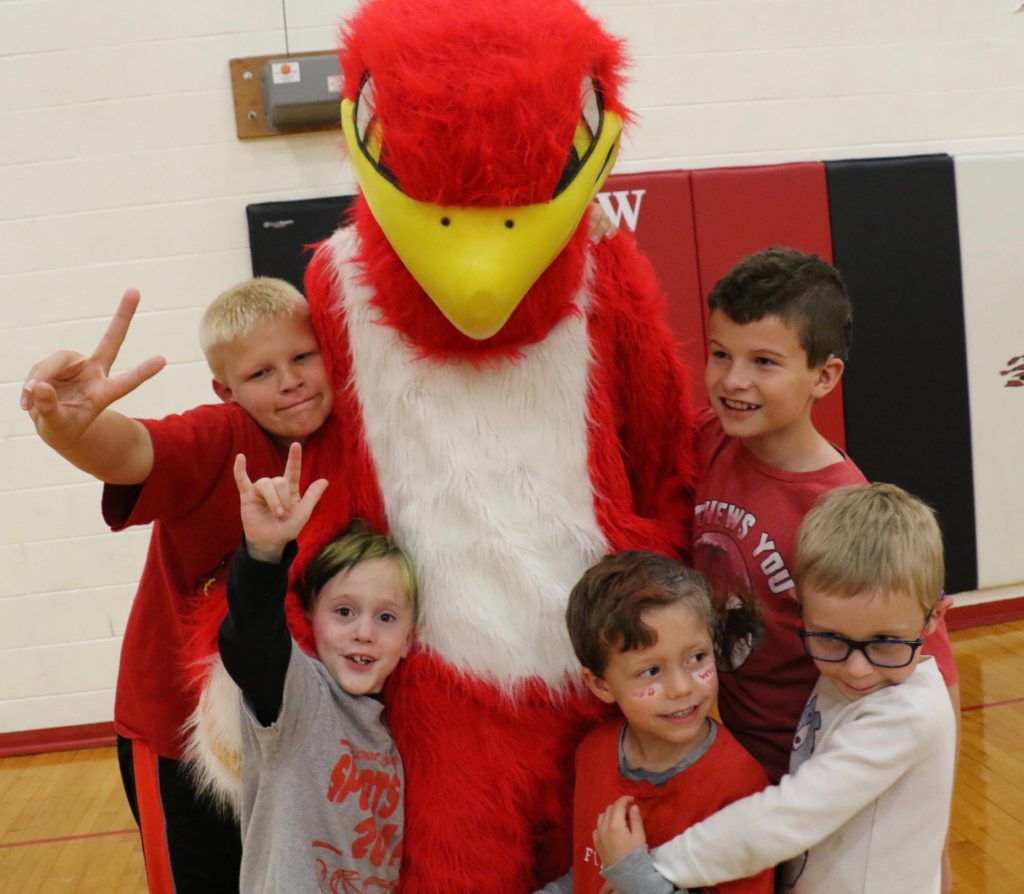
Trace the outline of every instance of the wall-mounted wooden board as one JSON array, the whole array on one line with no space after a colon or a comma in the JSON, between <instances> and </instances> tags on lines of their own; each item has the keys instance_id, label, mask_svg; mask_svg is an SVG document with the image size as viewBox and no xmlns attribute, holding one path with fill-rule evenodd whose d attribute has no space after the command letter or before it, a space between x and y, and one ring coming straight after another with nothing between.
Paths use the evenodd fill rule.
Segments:
<instances>
[{"instance_id":1,"label":"wall-mounted wooden board","mask_svg":"<svg viewBox=\"0 0 1024 894\"><path fill-rule=\"evenodd\" d=\"M340 130L340 111L337 125L277 130L270 125L265 116L261 82L261 72L264 65L272 60L296 59L331 54L333 50L313 51L237 58L229 60L229 65L234 103L237 135L240 140L270 137L290 136L296 134Z\"/></svg>"}]
</instances>

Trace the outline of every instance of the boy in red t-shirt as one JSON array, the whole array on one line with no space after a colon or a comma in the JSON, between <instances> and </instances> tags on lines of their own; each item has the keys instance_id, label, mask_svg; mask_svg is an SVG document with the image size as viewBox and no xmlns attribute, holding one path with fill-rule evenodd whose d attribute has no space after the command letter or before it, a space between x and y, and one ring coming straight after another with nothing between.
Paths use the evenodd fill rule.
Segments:
<instances>
[{"instance_id":1,"label":"boy in red t-shirt","mask_svg":"<svg viewBox=\"0 0 1024 894\"><path fill-rule=\"evenodd\" d=\"M163 357L150 358L132 370L109 375L140 299L137 290L127 290L106 332L91 357L61 350L32 367L20 398L44 441L71 463L104 482L103 514L112 529L154 523L147 558L125 631L114 705L119 759L128 801L141 828L150 892L238 892L240 841L237 823L198 794L182 758L181 728L196 707L186 670L187 613L192 595L228 561L241 540L237 490L230 470L237 454L245 453L253 477L276 477L283 471L289 443L304 442L319 429L333 407L333 392L302 295L282 280L259 278L232 287L212 302L200 325L200 340L214 377L213 389L222 402L158 420L132 420L109 406L161 370Z\"/></svg>"},{"instance_id":2,"label":"boy in red t-shirt","mask_svg":"<svg viewBox=\"0 0 1024 894\"><path fill-rule=\"evenodd\" d=\"M699 422L698 451L704 467L696 491L693 565L707 577L715 593L751 592L762 609L764 632L759 642L749 637L731 657L735 671L721 676L719 703L722 720L776 782L788 771L791 747L801 712L819 676L816 667L804 652L797 634L799 611L791 572L797 528L821 494L846 485L866 483L863 475L850 458L816 431L811 408L839 384L852 333L851 301L838 271L822 259L790 248L775 247L747 257L722 278L709 293L708 355L705 377L711 407ZM925 640L924 651L937 659L959 723L959 692L957 671L944 621Z\"/></svg>"},{"instance_id":3,"label":"boy in red t-shirt","mask_svg":"<svg viewBox=\"0 0 1024 894\"><path fill-rule=\"evenodd\" d=\"M608 556L587 571L571 592L566 614L569 634L588 686L602 702L617 704L623 715L600 726L587 735L577 750L573 813L573 863L571 873L547 885L540 894L598 894L605 884L597 849L602 844L594 829L606 807L623 797L636 803L652 846L669 840L728 804L768 785L763 770L723 727L708 716L717 695L716 655L725 647L724 614L714 609L707 584L700 574L671 559L650 552L625 552ZM774 872L769 870L720 886L721 894L772 894ZM617 884L627 886L632 878L615 877ZM611 854L609 866L622 855Z\"/></svg>"}]
</instances>

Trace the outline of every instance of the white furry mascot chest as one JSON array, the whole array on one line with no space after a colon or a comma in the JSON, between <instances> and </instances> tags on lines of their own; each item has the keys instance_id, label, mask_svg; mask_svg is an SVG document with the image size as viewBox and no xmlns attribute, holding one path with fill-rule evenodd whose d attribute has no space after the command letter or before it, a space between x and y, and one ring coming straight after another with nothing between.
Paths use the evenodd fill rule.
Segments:
<instances>
[{"instance_id":1,"label":"white furry mascot chest","mask_svg":"<svg viewBox=\"0 0 1024 894\"><path fill-rule=\"evenodd\" d=\"M416 565L420 588L418 646L388 679L387 717L403 759L407 783L401 890L407 894L523 894L564 873L570 865L573 754L580 738L604 712L585 696L563 617L569 591L584 570L609 550L648 549L671 554L687 549L694 462L684 376L662 313L662 299L649 265L622 234L593 246L587 238L587 210L612 166L626 110L620 101L622 49L574 0L474 0L366 0L343 30L340 54L345 82L342 116L348 149L360 186L353 222L319 247L307 270L306 293L337 394L333 417L305 445L303 478L327 477L331 484L302 537L297 571L355 516L392 533ZM309 644L308 625L292 604L290 620L296 638Z\"/></svg>"},{"instance_id":2,"label":"white furry mascot chest","mask_svg":"<svg viewBox=\"0 0 1024 894\"><path fill-rule=\"evenodd\" d=\"M596 518L588 463L587 400L590 341L582 314L565 318L541 341L523 348L521 356L478 368L467 360L423 361L397 331L381 324L370 287L360 284L360 267L353 261L356 233L343 229L328 243L352 357L351 383L391 533L413 555L425 592L417 630L418 641L451 665L506 688L533 677L560 688L578 672L564 623L565 595L586 568L607 552L608 543ZM574 300L584 310L589 293L584 283Z\"/></svg>"}]
</instances>

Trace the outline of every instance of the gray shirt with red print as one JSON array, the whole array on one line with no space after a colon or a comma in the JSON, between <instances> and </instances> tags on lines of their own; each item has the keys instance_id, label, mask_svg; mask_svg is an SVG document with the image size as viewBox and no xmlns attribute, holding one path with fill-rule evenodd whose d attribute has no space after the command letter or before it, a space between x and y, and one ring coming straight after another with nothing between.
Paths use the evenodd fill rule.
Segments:
<instances>
[{"instance_id":1,"label":"gray shirt with red print","mask_svg":"<svg viewBox=\"0 0 1024 894\"><path fill-rule=\"evenodd\" d=\"M241 820L243 851L240 888L248 894L350 891L371 894L393 891L397 887L403 829L404 776L400 756L382 716L383 704L375 697L346 694L320 662L308 656L291 640L276 719L252 707L266 703L266 689L276 690L275 682L254 671L263 655L263 670L278 663L267 657L281 651L269 642L288 635L284 619L284 598L292 547L281 564L264 563L251 559L243 546L236 556L228 581L230 611L221 632L221 651L227 670L242 688L242 787ZM247 688L255 684L262 690L251 700Z\"/></svg>"}]
</instances>

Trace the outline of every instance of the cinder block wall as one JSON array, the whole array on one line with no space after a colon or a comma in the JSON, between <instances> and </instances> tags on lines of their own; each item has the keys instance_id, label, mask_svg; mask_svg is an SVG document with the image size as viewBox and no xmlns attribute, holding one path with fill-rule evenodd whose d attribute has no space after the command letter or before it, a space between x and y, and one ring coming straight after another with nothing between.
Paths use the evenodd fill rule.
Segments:
<instances>
[{"instance_id":1,"label":"cinder block wall","mask_svg":"<svg viewBox=\"0 0 1024 894\"><path fill-rule=\"evenodd\" d=\"M6 0L0 8L0 191L0 293L4 350L0 354L0 651L0 732L110 720L120 637L143 559L147 530L109 535L98 516L99 486L49 453L18 406L18 390L32 362L60 347L91 351L124 287L140 287L144 302L120 359L126 365L158 352L168 357L168 369L121 404L132 415L162 415L212 398L194 332L201 309L215 293L250 274L244 206L252 202L336 194L353 188L335 133L243 142L236 140L227 61L232 57L285 52L282 0L89 0ZM590 0L585 5L628 40L635 63L629 97L640 118L624 144L620 172L948 151L954 153L1024 151L1024 13L1015 14L1020 0L668 0L661 2ZM333 46L336 22L354 7L352 0L285 0L290 50L323 50Z\"/></svg>"}]
</instances>

